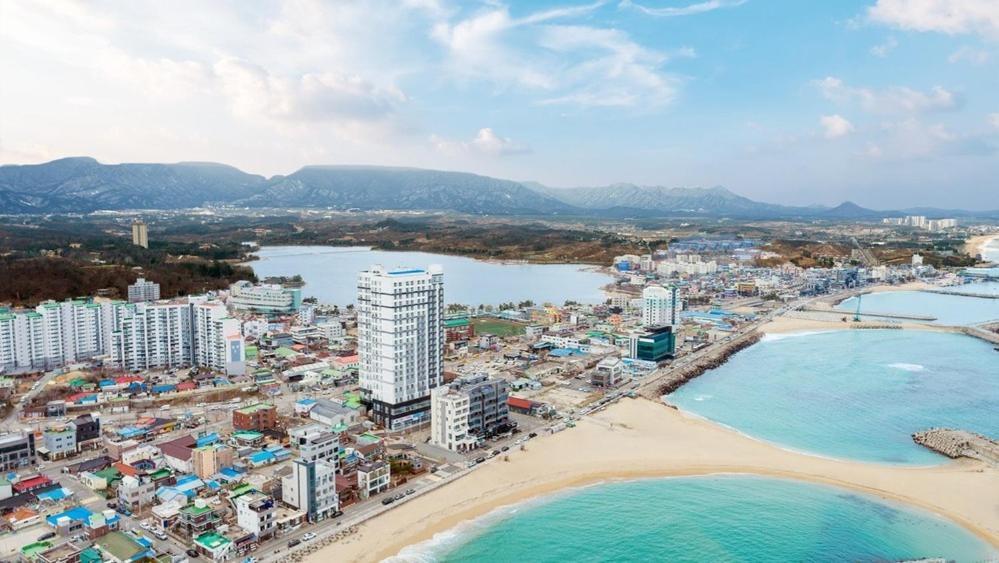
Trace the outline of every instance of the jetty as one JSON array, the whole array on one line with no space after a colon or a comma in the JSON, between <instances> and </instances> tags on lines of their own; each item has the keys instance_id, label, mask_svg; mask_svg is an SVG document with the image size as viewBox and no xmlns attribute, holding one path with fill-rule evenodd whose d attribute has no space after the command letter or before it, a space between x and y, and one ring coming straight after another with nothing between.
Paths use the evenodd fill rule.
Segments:
<instances>
[{"instance_id":1,"label":"jetty","mask_svg":"<svg viewBox=\"0 0 999 563\"><path fill-rule=\"evenodd\" d=\"M986 299L999 299L999 294L994 294L964 291L950 291L939 289L921 289L918 291L929 293L967 297Z\"/></svg>"},{"instance_id":2,"label":"jetty","mask_svg":"<svg viewBox=\"0 0 999 563\"><path fill-rule=\"evenodd\" d=\"M967 458L979 460L995 467L999 467L999 443L992 439L969 431L943 428L935 428L915 433L912 436L914 442L952 459L961 458Z\"/></svg>"},{"instance_id":3,"label":"jetty","mask_svg":"<svg viewBox=\"0 0 999 563\"><path fill-rule=\"evenodd\" d=\"M689 381L701 375L707 371L723 364L734 354L756 343L764 336L763 332L754 329L746 332L728 341L713 344L710 348L698 351L689 359L683 359L650 375L638 390L641 395L652 400L658 400L661 396L671 393Z\"/></svg>"},{"instance_id":4,"label":"jetty","mask_svg":"<svg viewBox=\"0 0 999 563\"><path fill-rule=\"evenodd\" d=\"M878 312L864 311L859 314L860 317L873 317L895 319L917 321L936 321L937 317L927 315ZM853 317L856 313L851 311L812 306L801 307L802 311L837 314L841 316L848 316Z\"/></svg>"}]
</instances>

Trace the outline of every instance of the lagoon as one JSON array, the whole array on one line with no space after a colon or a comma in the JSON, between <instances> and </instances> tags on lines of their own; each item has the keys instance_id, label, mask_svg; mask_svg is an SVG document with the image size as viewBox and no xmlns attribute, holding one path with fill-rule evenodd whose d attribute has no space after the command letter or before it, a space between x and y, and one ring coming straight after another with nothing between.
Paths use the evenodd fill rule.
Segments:
<instances>
[{"instance_id":1,"label":"lagoon","mask_svg":"<svg viewBox=\"0 0 999 563\"><path fill-rule=\"evenodd\" d=\"M444 269L446 302L473 305L531 300L539 304L548 302L560 305L569 300L585 303L602 303L605 298L601 287L613 281L612 276L594 271L588 265L554 265L514 264L482 261L469 258L420 252L382 251L361 247L300 246L273 246L260 248L255 254L260 259L247 263L259 277L301 275L306 283L302 293L330 304L346 304L355 302L357 274L377 263L389 268L404 266L425 267L431 264L441 264Z\"/></svg>"},{"instance_id":2,"label":"lagoon","mask_svg":"<svg viewBox=\"0 0 999 563\"><path fill-rule=\"evenodd\" d=\"M911 433L939 426L965 429L991 436L999 435L999 354L983 341L959 334L912 330L838 330L826 332L767 335L761 342L732 356L728 362L689 382L666 399L683 410L723 424L753 437L795 450L836 458L896 464L932 465L946 462L946 458L913 443Z\"/></svg>"},{"instance_id":3,"label":"lagoon","mask_svg":"<svg viewBox=\"0 0 999 563\"><path fill-rule=\"evenodd\" d=\"M993 550L983 541L953 523L929 513L842 489L787 480L737 475L707 476L644 480L599 484L500 509L420 544L411 546L389 561L494 562L523 561L541 562L722 561L891 561L938 557L959 561L978 561L994 555Z\"/></svg>"}]
</instances>

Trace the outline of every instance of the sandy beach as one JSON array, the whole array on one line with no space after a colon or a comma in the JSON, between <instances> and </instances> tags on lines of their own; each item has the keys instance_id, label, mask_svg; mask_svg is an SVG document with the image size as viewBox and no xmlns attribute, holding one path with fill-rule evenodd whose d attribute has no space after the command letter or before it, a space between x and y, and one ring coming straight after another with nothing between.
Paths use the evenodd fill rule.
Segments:
<instances>
[{"instance_id":1,"label":"sandy beach","mask_svg":"<svg viewBox=\"0 0 999 563\"><path fill-rule=\"evenodd\" d=\"M981 235L972 237L968 239L964 246L964 251L970 255L975 256L983 253L983 249L994 239L999 238L999 235L993 234L988 235Z\"/></svg>"},{"instance_id":2,"label":"sandy beach","mask_svg":"<svg viewBox=\"0 0 999 563\"><path fill-rule=\"evenodd\" d=\"M507 462L498 456L465 477L411 501L361 525L358 532L305 558L315 563L332 558L351 561L377 561L398 553L403 547L432 538L436 534L501 507L567 488L617 479L735 473L781 477L833 485L921 507L957 522L999 548L999 471L971 461L952 462L939 466L916 468L834 460L785 450L645 399L627 399L579 422L577 427L528 442L527 451L510 451Z\"/></svg>"}]
</instances>

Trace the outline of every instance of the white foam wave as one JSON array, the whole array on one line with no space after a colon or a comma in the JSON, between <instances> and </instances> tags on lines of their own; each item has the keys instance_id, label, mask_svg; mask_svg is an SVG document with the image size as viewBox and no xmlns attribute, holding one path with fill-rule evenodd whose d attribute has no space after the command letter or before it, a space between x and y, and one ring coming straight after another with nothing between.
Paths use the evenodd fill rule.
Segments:
<instances>
[{"instance_id":1,"label":"white foam wave","mask_svg":"<svg viewBox=\"0 0 999 563\"><path fill-rule=\"evenodd\" d=\"M794 338L804 337L833 332L838 332L834 330L822 330L818 331L805 331L782 333L766 333L761 340L763 342L774 342Z\"/></svg>"},{"instance_id":2,"label":"white foam wave","mask_svg":"<svg viewBox=\"0 0 999 563\"><path fill-rule=\"evenodd\" d=\"M888 365L888 367L904 371L911 372L920 372L925 370L925 366L919 364L903 363L893 363Z\"/></svg>"},{"instance_id":3,"label":"white foam wave","mask_svg":"<svg viewBox=\"0 0 999 563\"><path fill-rule=\"evenodd\" d=\"M698 401L698 402L708 400L713 398L713 395L707 394L699 394L694 397L693 400Z\"/></svg>"}]
</instances>

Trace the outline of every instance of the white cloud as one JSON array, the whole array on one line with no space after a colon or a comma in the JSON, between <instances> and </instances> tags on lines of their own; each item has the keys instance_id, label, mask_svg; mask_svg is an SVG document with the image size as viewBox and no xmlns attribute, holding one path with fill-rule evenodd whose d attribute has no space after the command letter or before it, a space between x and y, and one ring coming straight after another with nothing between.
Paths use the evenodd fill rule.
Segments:
<instances>
[{"instance_id":1,"label":"white cloud","mask_svg":"<svg viewBox=\"0 0 999 563\"><path fill-rule=\"evenodd\" d=\"M989 53L985 50L973 48L968 46L963 46L950 54L947 60L951 63L967 62L976 65L981 65L987 63L990 57Z\"/></svg>"},{"instance_id":2,"label":"white cloud","mask_svg":"<svg viewBox=\"0 0 999 563\"><path fill-rule=\"evenodd\" d=\"M655 8L637 4L629 0L622 0L619 5L620 8L631 8L648 15L660 17L673 17L694 15L708 12L723 8L734 7L744 4L748 0L708 0L679 7L671 7Z\"/></svg>"},{"instance_id":3,"label":"white cloud","mask_svg":"<svg viewBox=\"0 0 999 563\"><path fill-rule=\"evenodd\" d=\"M988 122L993 129L999 130L999 112L995 113L990 113L987 117Z\"/></svg>"},{"instance_id":4,"label":"white cloud","mask_svg":"<svg viewBox=\"0 0 999 563\"><path fill-rule=\"evenodd\" d=\"M935 86L928 93L901 86L878 89L848 86L841 79L831 76L814 82L826 99L841 104L855 104L867 111L874 113L914 113L949 110L957 108L959 104L958 95L940 86Z\"/></svg>"},{"instance_id":5,"label":"white cloud","mask_svg":"<svg viewBox=\"0 0 999 563\"><path fill-rule=\"evenodd\" d=\"M290 78L275 76L259 66L238 59L226 58L214 65L214 71L220 82L221 88L231 102L233 110L238 116L251 118L257 116L286 120L300 120L321 121L335 119L360 120L372 120L381 118L393 113L395 104L405 101L405 96L397 90L383 91L358 75L348 75L334 72L310 73Z\"/></svg>"},{"instance_id":6,"label":"white cloud","mask_svg":"<svg viewBox=\"0 0 999 563\"><path fill-rule=\"evenodd\" d=\"M471 141L454 141L433 134L430 139L431 143L438 152L450 156L457 156L468 153L473 153L493 157L500 157L530 153L531 149L526 145L516 142L509 138L500 136L491 128L486 127L479 130Z\"/></svg>"},{"instance_id":7,"label":"white cloud","mask_svg":"<svg viewBox=\"0 0 999 563\"><path fill-rule=\"evenodd\" d=\"M602 6L604 1L590 4L550 9L514 17L505 6L496 7L455 22L441 21L434 26L431 36L447 49L446 69L458 80L485 79L502 89L515 88L542 95L541 104L568 104L586 107L655 107L669 102L675 97L678 80L660 69L671 57L694 56L694 50L687 47L670 54L644 48L622 30L557 22L581 18Z\"/></svg>"},{"instance_id":8,"label":"white cloud","mask_svg":"<svg viewBox=\"0 0 999 563\"><path fill-rule=\"evenodd\" d=\"M871 54L880 58L884 58L898 46L898 41L893 36L889 36L884 43L873 46L870 50Z\"/></svg>"},{"instance_id":9,"label":"white cloud","mask_svg":"<svg viewBox=\"0 0 999 563\"><path fill-rule=\"evenodd\" d=\"M855 129L851 122L837 114L820 117L820 123L824 130L824 136L828 139L834 139L843 137L853 132Z\"/></svg>"},{"instance_id":10,"label":"white cloud","mask_svg":"<svg viewBox=\"0 0 999 563\"><path fill-rule=\"evenodd\" d=\"M868 8L867 15L871 21L909 30L938 32L952 35L974 33L993 38L999 38L999 3L994 0L877 0L876 4Z\"/></svg>"}]
</instances>

